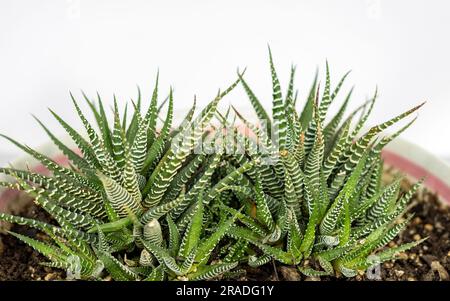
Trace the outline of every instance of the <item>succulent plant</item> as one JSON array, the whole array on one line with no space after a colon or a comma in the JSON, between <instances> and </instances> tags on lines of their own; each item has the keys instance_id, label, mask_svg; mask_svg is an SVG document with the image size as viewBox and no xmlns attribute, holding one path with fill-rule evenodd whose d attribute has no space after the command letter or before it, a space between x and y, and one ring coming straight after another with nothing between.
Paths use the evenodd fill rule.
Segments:
<instances>
[{"instance_id":1,"label":"succulent plant","mask_svg":"<svg viewBox=\"0 0 450 301\"><path fill-rule=\"evenodd\" d=\"M221 153L207 154L193 151L208 133L205 129L214 115L218 102L237 85L238 80L208 104L198 116L194 119L195 103L179 127L171 130L173 111L173 94L171 89L168 98L168 111L161 129L157 132L158 104L158 82L157 78L149 108L145 115L141 116L141 97L139 92L130 123L126 122L126 110L122 121L116 100L114 100L114 122L110 128L100 95L96 104L83 94L84 98L91 109L99 130L99 134L86 118L72 94L73 103L87 133L88 141L53 111L50 111L74 141L81 152L81 156L64 144L42 123L38 120L51 139L69 159L71 163L69 167L61 166L46 156L6 136L1 135L38 160L51 172L50 176L12 168L1 168L0 172L13 178L17 182L2 182L3 186L24 191L33 197L34 201L51 215L59 225L53 225L0 212L0 220L29 226L45 232L53 242L40 241L15 233L9 232L49 258L46 265L67 270L73 276L84 279L93 279L103 276L104 268L113 279L125 280L177 278L190 279L203 279L216 276L236 266L235 262L211 264L210 254L233 223L235 217L222 215L224 219L212 225L214 233L210 236L204 227L203 218L209 214L209 209L203 206L202 200L214 197L225 183L232 183L237 176L251 167L252 163L234 171L213 183L211 179L217 166L221 163Z\"/></svg>"},{"instance_id":2,"label":"succulent plant","mask_svg":"<svg viewBox=\"0 0 450 301\"><path fill-rule=\"evenodd\" d=\"M383 147L413 123L414 119L392 135L381 138L377 137L382 131L410 115L423 105L415 107L387 121L372 127L365 134L359 135L373 108L377 95L353 112L344 120L344 113L353 90L350 90L337 113L325 124L328 108L336 98L348 73L344 75L332 91L329 69L327 62L325 86L320 96L317 74L301 113L296 110L297 97L294 86L295 67L291 68L289 85L284 99L269 48L273 93L272 120L243 77L241 82L259 119L260 127L253 125L236 110L236 114L248 129L252 131L253 139L236 131L245 146L245 153L230 155L228 160L237 166L253 159L259 159L260 163L241 177L242 186L228 186L238 200L238 205L230 198L219 206L236 216L240 224L232 227L228 235L236 241L229 246L231 250L246 242L253 246L240 257L252 266L259 266L274 259L284 264L297 265L303 274L313 276L341 274L351 277L375 264L392 259L395 255L416 245L422 241L408 243L395 248L380 249L389 243L407 224L410 218L403 218L408 202L423 181L416 183L408 193L400 196L401 175L391 184L383 186L381 180L383 164L380 154ZM243 213L235 212L236 205L247 207ZM358 112L363 112L353 127L352 122ZM227 124L226 118L222 118L222 123Z\"/></svg>"},{"instance_id":3,"label":"succulent plant","mask_svg":"<svg viewBox=\"0 0 450 301\"><path fill-rule=\"evenodd\" d=\"M348 73L331 89L329 68L327 63L324 90L320 90L317 73L302 110L297 112L297 93L294 86L295 67L291 68L289 85L284 99L269 49L273 91L272 118L266 111L239 71L237 80L225 91L220 93L194 118L195 102L179 127L171 128L174 108L172 88L164 102L158 107L158 76L148 110L143 114L140 90L129 121L127 107L121 113L114 97L113 121L110 126L100 95L97 101L91 101L83 92L83 97L93 114L97 130L87 119L71 93L71 98L87 134L87 139L52 110L51 113L71 137L81 154L58 139L43 123L36 119L53 142L70 161L69 167L60 165L48 157L6 136L2 136L41 162L50 171L48 175L12 168L0 168L0 172L14 179L0 185L25 192L55 219L56 225L0 212L0 220L36 228L50 236L50 241L40 241L17 233L9 232L48 258L44 265L65 269L72 278L101 279L107 275L116 280L203 280L240 272L235 267L248 265L256 267L275 260L288 265L296 265L304 275L342 275L351 277L375 264L394 258L396 254L417 245L422 241L409 243L393 248L384 248L407 224L410 217L404 218L408 202L420 185L420 180L406 193L400 193L401 176L385 186L382 182L383 164L381 153L382 148L412 124L414 119L388 137L379 137L383 131L415 112L421 105L373 127L360 135L373 108L377 95L343 118L353 90L347 94L337 113L326 123L328 107L335 101ZM217 110L218 102L238 85L242 84L261 124L252 124L234 108L223 115ZM160 112L166 102L167 112L160 130L157 125ZM251 133L242 133L235 124L238 118ZM214 116L225 128L210 129Z\"/></svg>"}]
</instances>

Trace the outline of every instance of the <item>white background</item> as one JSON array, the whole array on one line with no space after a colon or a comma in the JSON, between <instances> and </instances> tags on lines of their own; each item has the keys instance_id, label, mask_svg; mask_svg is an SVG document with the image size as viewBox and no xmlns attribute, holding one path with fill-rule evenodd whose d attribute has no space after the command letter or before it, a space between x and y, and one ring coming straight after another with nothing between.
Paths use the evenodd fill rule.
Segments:
<instances>
[{"instance_id":1,"label":"white background","mask_svg":"<svg viewBox=\"0 0 450 301\"><path fill-rule=\"evenodd\" d=\"M110 101L114 92L121 103L136 95L136 84L140 85L146 100L151 92L157 68L160 68L162 94L166 94L170 85L174 85L176 106L179 112L189 107L195 93L203 106L222 88L235 79L237 67L248 67L246 78L265 105L270 108L271 91L268 65L267 44L271 45L278 72L285 88L291 62L297 65L297 83L302 97L309 86L317 65L323 74L326 59L330 62L333 84L346 70L353 70L344 89L356 86L352 106L360 104L379 86L380 98L369 123L380 122L425 100L429 101L420 112L418 121L403 136L442 157L450 157L450 58L450 1L389 1L385 0L311 1L181 1L89 1L85 0L41 1L0 0L0 131L32 146L38 146L48 139L29 114L36 114L60 135L64 132L46 110L50 107L80 128L68 95L70 89L80 98L80 88L92 96L98 90L106 101ZM0 163L4 164L21 154L16 148L2 141L0 145ZM245 96L240 88L223 101L225 106L231 103L244 110L248 108ZM253 113L245 111L248 117Z\"/></svg>"}]
</instances>

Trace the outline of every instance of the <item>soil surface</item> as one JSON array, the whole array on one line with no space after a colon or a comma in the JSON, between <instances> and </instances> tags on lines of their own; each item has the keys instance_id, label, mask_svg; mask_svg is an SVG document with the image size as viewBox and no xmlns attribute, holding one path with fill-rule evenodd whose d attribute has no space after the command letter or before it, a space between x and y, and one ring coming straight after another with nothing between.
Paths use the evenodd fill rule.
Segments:
<instances>
[{"instance_id":1,"label":"soil surface","mask_svg":"<svg viewBox=\"0 0 450 301\"><path fill-rule=\"evenodd\" d=\"M450 208L443 206L435 195L422 189L411 203L409 212L414 214L414 218L405 231L391 243L391 246L397 245L427 237L426 241L420 245L400 255L398 260L383 263L380 272L381 277L375 280L394 280L407 281L422 280L426 281L439 280L449 281L450 267ZM8 234L0 234L0 280L59 280L65 278L65 274L62 270L53 269L39 265L40 261L45 263L46 259L28 246ZM296 281L301 280L314 281L337 280L333 277L325 277L319 278L302 276L294 267L275 265L270 263L258 268L246 268L246 274L236 279L249 281L260 280L287 280ZM21 211L19 215L38 219L42 221L52 222L51 218L41 209L32 202ZM28 227L14 225L11 230L31 237L44 240L49 238ZM346 280L353 281L374 280L370 275L362 274L350 279L344 278L336 279L340 281Z\"/></svg>"},{"instance_id":2,"label":"soil surface","mask_svg":"<svg viewBox=\"0 0 450 301\"><path fill-rule=\"evenodd\" d=\"M10 235L6 234L0 234L0 281L31 280L49 280L64 279L65 273L60 270L42 266L40 262L47 262L46 258L21 241ZM53 221L47 213L32 202L28 203L18 215L25 217L37 219L49 223L53 223ZM45 241L49 238L38 231L26 226L13 225L10 230L14 232L28 236L37 239Z\"/></svg>"}]
</instances>

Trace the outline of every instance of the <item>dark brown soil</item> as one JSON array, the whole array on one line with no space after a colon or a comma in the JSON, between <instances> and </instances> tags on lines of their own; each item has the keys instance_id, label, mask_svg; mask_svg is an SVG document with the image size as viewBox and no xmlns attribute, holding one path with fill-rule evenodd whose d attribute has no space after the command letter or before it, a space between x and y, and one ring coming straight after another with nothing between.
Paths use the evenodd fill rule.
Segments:
<instances>
[{"instance_id":1,"label":"dark brown soil","mask_svg":"<svg viewBox=\"0 0 450 301\"><path fill-rule=\"evenodd\" d=\"M38 263L47 261L44 257L27 245L9 234L0 234L0 281L27 280L49 280L64 279L65 275L63 271L42 266ZM26 217L32 218L51 223L52 221L48 214L31 202L26 205L18 215ZM13 225L10 230L36 239L45 240L49 238L39 232L26 226Z\"/></svg>"}]
</instances>

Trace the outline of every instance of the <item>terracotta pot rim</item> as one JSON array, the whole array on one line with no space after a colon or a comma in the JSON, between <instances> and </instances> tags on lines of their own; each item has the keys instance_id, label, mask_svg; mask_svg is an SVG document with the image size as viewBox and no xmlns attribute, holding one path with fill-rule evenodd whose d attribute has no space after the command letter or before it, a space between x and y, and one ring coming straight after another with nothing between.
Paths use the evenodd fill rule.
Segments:
<instances>
[{"instance_id":1,"label":"terracotta pot rim","mask_svg":"<svg viewBox=\"0 0 450 301\"><path fill-rule=\"evenodd\" d=\"M428 151L414 143L401 139L397 139L396 141L392 141L382 152L382 156L386 164L402 172L409 177L416 180L425 177L424 186L438 195L438 199L443 203L450 206L450 164L434 155Z\"/></svg>"}]
</instances>

